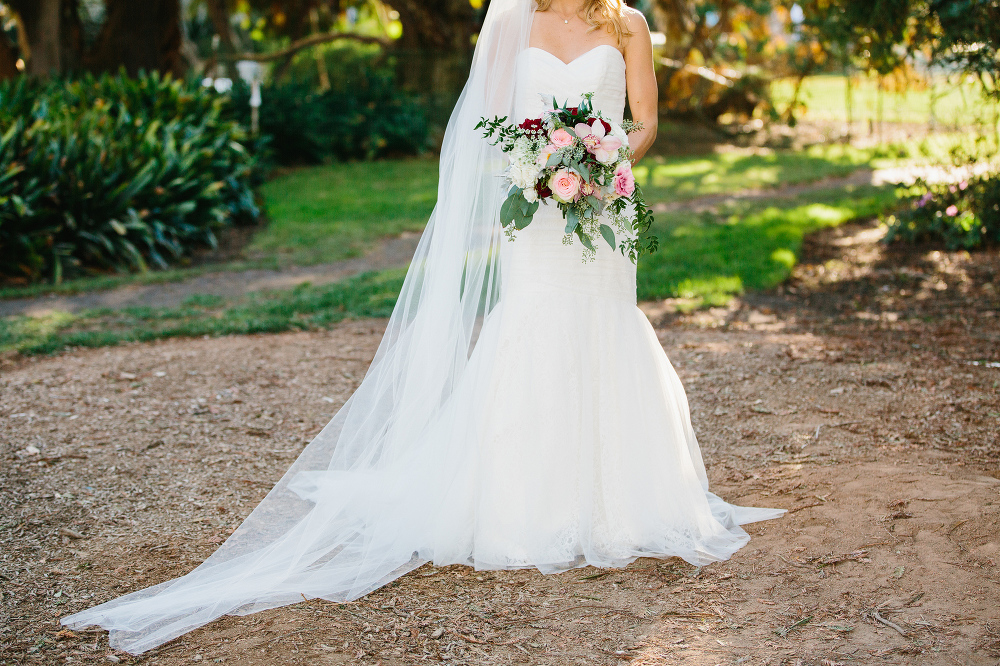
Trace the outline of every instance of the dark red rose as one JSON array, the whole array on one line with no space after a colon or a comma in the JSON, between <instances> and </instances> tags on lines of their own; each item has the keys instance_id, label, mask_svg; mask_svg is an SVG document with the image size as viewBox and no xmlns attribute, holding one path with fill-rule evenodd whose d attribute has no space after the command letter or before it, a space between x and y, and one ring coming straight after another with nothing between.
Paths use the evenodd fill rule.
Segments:
<instances>
[{"instance_id":1,"label":"dark red rose","mask_svg":"<svg viewBox=\"0 0 1000 666\"><path fill-rule=\"evenodd\" d=\"M533 118L531 119L526 119L518 126L522 129L526 131L535 131L539 132L543 130L541 118Z\"/></svg>"},{"instance_id":2,"label":"dark red rose","mask_svg":"<svg viewBox=\"0 0 1000 666\"><path fill-rule=\"evenodd\" d=\"M539 199L547 198L552 196L552 191L547 185L540 181L541 182L536 183L535 188Z\"/></svg>"},{"instance_id":3,"label":"dark red rose","mask_svg":"<svg viewBox=\"0 0 1000 666\"><path fill-rule=\"evenodd\" d=\"M607 134L611 132L611 126L606 120L600 119L601 124L604 126L605 132ZM598 119L595 117L590 117L586 120L587 124L592 126L594 121Z\"/></svg>"}]
</instances>

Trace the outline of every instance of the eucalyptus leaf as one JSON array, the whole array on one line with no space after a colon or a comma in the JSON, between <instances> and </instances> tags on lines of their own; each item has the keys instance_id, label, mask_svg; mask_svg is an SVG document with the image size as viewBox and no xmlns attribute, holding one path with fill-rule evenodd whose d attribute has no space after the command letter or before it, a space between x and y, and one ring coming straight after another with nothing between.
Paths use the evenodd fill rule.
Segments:
<instances>
[{"instance_id":1,"label":"eucalyptus leaf","mask_svg":"<svg viewBox=\"0 0 1000 666\"><path fill-rule=\"evenodd\" d=\"M567 208L565 217L567 221L565 229L565 234L573 233L580 223L580 218L574 208Z\"/></svg>"},{"instance_id":2,"label":"eucalyptus leaf","mask_svg":"<svg viewBox=\"0 0 1000 666\"><path fill-rule=\"evenodd\" d=\"M603 237L613 250L616 248L616 245L614 233L611 227L605 224L600 224L600 231Z\"/></svg>"},{"instance_id":3,"label":"eucalyptus leaf","mask_svg":"<svg viewBox=\"0 0 1000 666\"><path fill-rule=\"evenodd\" d=\"M516 209L515 198L520 195L513 194L509 196L502 204L500 212L500 221L503 226L507 226L514 220L515 210Z\"/></svg>"},{"instance_id":4,"label":"eucalyptus leaf","mask_svg":"<svg viewBox=\"0 0 1000 666\"><path fill-rule=\"evenodd\" d=\"M534 210L529 210L531 211L522 215L515 221L515 225L516 229L520 230L525 228L532 222ZM537 208L537 203L535 205Z\"/></svg>"}]
</instances>

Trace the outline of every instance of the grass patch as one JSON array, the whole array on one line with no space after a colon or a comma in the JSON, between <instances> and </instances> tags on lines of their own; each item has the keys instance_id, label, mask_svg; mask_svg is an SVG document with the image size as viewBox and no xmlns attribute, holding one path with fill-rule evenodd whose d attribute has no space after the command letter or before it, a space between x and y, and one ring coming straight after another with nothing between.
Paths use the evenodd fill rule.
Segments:
<instances>
[{"instance_id":1,"label":"grass patch","mask_svg":"<svg viewBox=\"0 0 1000 666\"><path fill-rule=\"evenodd\" d=\"M685 200L707 195L730 193L748 189L758 189L816 181L825 178L846 176L863 167L877 168L891 164L918 151L918 145L896 145L875 149L862 149L839 144L813 146L801 151L725 152L701 156L664 158L656 155L642 160L634 169L638 183L642 186L645 197L651 203Z\"/></svg>"},{"instance_id":2,"label":"grass patch","mask_svg":"<svg viewBox=\"0 0 1000 666\"><path fill-rule=\"evenodd\" d=\"M853 219L874 216L891 207L899 197L893 187L864 187L813 192L778 206L763 202L746 202L730 206L717 213L696 214L684 211L657 215L654 230L660 240L659 252L641 259L637 278L638 298L642 300L674 297L688 300L692 307L722 305L747 289L768 289L784 281L797 261L803 237L823 227L834 226Z\"/></svg>"},{"instance_id":3,"label":"grass patch","mask_svg":"<svg viewBox=\"0 0 1000 666\"><path fill-rule=\"evenodd\" d=\"M886 122L930 123L932 106L936 122L951 127L963 127L976 117L996 118L997 104L984 100L977 85L971 82L950 82L943 76L933 78L932 85L913 85L901 92L884 91L882 101L882 120ZM800 98L808 107L801 116L802 120L847 122L846 94L847 80L843 75L820 75L807 78L803 83ZM853 121L858 122L878 121L878 89L877 80L861 76L853 79L852 92ZM791 99L794 87L794 79L782 79L774 82L771 88L772 96L777 108L783 109Z\"/></svg>"},{"instance_id":4,"label":"grass patch","mask_svg":"<svg viewBox=\"0 0 1000 666\"><path fill-rule=\"evenodd\" d=\"M174 308L131 307L114 310L97 309L74 314L59 312L37 317L18 316L0 319L0 352L15 351L25 354L50 353L68 347L95 347L181 336L216 336L234 334L267 333L325 328L348 317L389 317L406 274L402 269L363 274L341 282L315 286L305 283L291 290L259 292L231 301L212 295L189 296L181 307Z\"/></svg>"},{"instance_id":5,"label":"grass patch","mask_svg":"<svg viewBox=\"0 0 1000 666\"><path fill-rule=\"evenodd\" d=\"M407 159L337 164L295 170L269 181L261 189L270 224L257 234L247 250L250 257L275 257L280 264L303 265L331 262L362 255L378 239L408 231L422 231L436 201L439 162L435 159Z\"/></svg>"}]
</instances>

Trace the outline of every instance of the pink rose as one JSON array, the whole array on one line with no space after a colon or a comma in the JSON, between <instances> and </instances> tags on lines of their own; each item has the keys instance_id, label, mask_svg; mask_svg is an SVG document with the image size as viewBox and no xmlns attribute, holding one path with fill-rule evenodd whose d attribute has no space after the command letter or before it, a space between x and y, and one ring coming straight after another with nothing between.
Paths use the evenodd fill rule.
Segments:
<instances>
[{"instance_id":1,"label":"pink rose","mask_svg":"<svg viewBox=\"0 0 1000 666\"><path fill-rule=\"evenodd\" d=\"M566 169L560 169L552 175L547 186L552 190L554 198L563 203L569 203L573 201L579 192L581 183L580 177L576 174Z\"/></svg>"},{"instance_id":2,"label":"pink rose","mask_svg":"<svg viewBox=\"0 0 1000 666\"><path fill-rule=\"evenodd\" d=\"M962 180L959 184L959 189L961 190L965 190L968 186L968 181L966 180Z\"/></svg>"},{"instance_id":3,"label":"pink rose","mask_svg":"<svg viewBox=\"0 0 1000 666\"><path fill-rule=\"evenodd\" d=\"M563 128L560 128L553 131L550 137L551 143L558 147L566 147L572 145L574 141L573 136Z\"/></svg>"},{"instance_id":4,"label":"pink rose","mask_svg":"<svg viewBox=\"0 0 1000 666\"><path fill-rule=\"evenodd\" d=\"M542 148L537 159L536 165L544 167L551 155L557 151L557 147L550 143Z\"/></svg>"},{"instance_id":5,"label":"pink rose","mask_svg":"<svg viewBox=\"0 0 1000 666\"><path fill-rule=\"evenodd\" d=\"M945 213L949 216L955 217L958 213L958 208L954 205L950 205L950 206L946 208Z\"/></svg>"},{"instance_id":6,"label":"pink rose","mask_svg":"<svg viewBox=\"0 0 1000 666\"><path fill-rule=\"evenodd\" d=\"M617 166L614 173L613 183L616 194L620 196L630 196L634 193L635 185L634 176L631 169L631 162L627 160Z\"/></svg>"}]
</instances>

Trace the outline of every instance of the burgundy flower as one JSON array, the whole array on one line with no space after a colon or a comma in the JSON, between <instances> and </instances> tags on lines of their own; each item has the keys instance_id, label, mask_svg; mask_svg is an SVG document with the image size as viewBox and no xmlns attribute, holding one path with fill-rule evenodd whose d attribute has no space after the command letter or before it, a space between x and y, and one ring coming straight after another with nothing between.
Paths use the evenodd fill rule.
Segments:
<instances>
[{"instance_id":1,"label":"burgundy flower","mask_svg":"<svg viewBox=\"0 0 1000 666\"><path fill-rule=\"evenodd\" d=\"M542 120L539 118L532 118L530 119L526 119L518 126L522 129L526 131L530 131L541 132L543 128L542 125Z\"/></svg>"},{"instance_id":2,"label":"burgundy flower","mask_svg":"<svg viewBox=\"0 0 1000 666\"><path fill-rule=\"evenodd\" d=\"M545 181L539 181L535 187L539 199L541 199L552 196L552 192Z\"/></svg>"}]
</instances>

